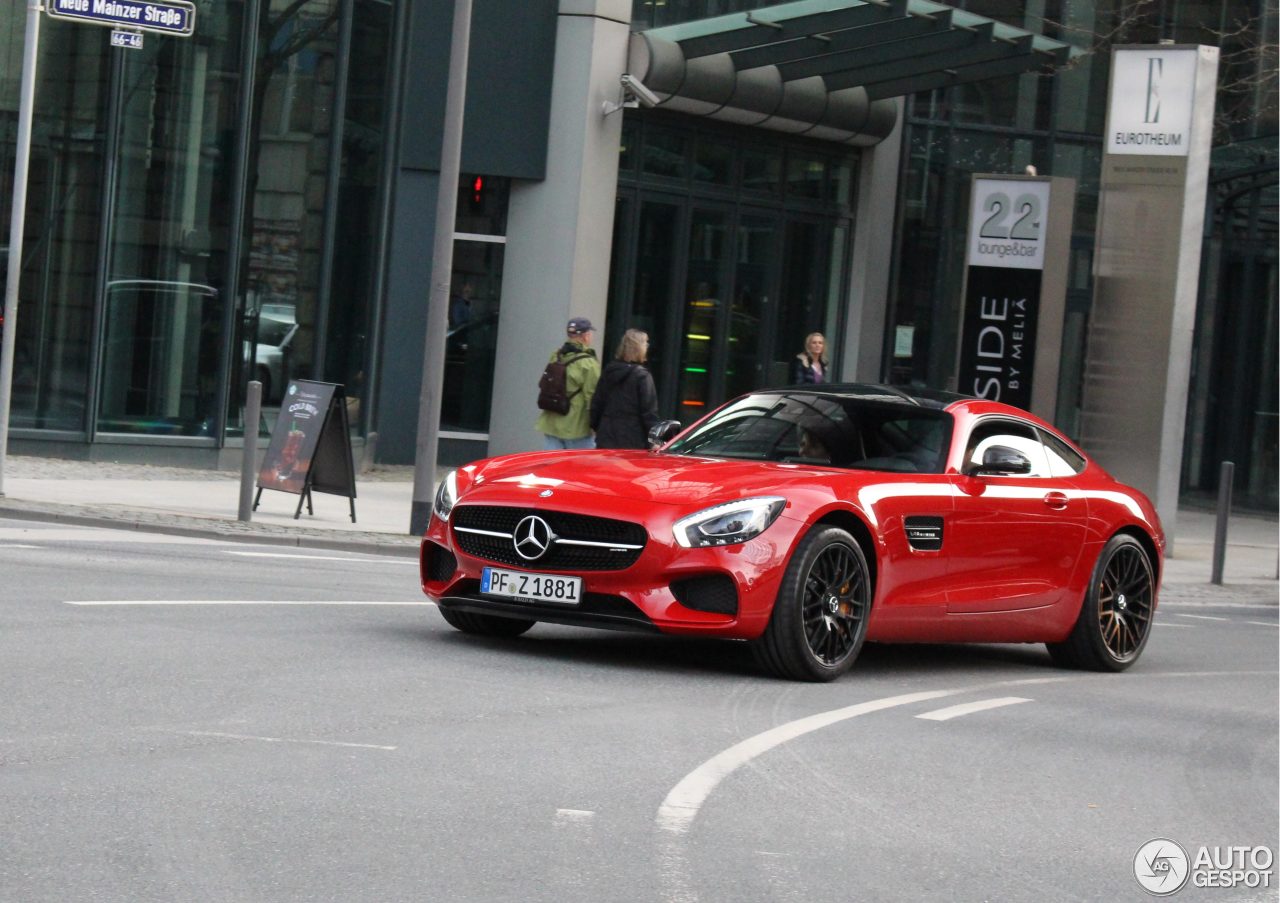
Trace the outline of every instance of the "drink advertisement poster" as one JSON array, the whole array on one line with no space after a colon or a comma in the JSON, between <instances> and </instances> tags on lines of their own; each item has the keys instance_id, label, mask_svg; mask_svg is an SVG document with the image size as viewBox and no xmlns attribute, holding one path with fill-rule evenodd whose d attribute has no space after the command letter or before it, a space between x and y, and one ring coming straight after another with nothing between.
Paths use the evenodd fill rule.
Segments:
<instances>
[{"instance_id":1,"label":"drink advertisement poster","mask_svg":"<svg viewBox=\"0 0 1280 903\"><path fill-rule=\"evenodd\" d=\"M289 383L258 478L259 488L301 494L306 486L308 473L312 464L337 386L333 384L294 380Z\"/></svg>"}]
</instances>

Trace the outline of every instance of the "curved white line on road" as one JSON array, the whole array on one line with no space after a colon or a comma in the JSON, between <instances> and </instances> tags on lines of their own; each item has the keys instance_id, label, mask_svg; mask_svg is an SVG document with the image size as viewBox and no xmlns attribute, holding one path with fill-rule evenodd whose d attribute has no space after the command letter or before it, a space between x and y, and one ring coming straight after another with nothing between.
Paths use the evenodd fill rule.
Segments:
<instances>
[{"instance_id":1,"label":"curved white line on road","mask_svg":"<svg viewBox=\"0 0 1280 903\"><path fill-rule=\"evenodd\" d=\"M673 788L660 806L657 818L659 828L675 834L685 833L708 796L723 779L741 766L778 745L841 721L890 708L962 693L967 689L955 689L914 693L879 699L805 717L779 726L749 738L709 759L688 775Z\"/></svg>"},{"instance_id":2,"label":"curved white line on road","mask_svg":"<svg viewBox=\"0 0 1280 903\"><path fill-rule=\"evenodd\" d=\"M993 709L1032 701L1031 699L1019 697L1002 697L957 705L917 715L916 718L937 721L945 721L962 716Z\"/></svg>"}]
</instances>

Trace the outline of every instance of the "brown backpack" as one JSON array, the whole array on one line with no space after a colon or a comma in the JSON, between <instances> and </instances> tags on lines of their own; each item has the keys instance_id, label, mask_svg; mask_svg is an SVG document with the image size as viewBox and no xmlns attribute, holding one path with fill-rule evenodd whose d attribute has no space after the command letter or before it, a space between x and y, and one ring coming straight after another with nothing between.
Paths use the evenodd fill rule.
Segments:
<instances>
[{"instance_id":1,"label":"brown backpack","mask_svg":"<svg viewBox=\"0 0 1280 903\"><path fill-rule=\"evenodd\" d=\"M570 411L571 397L579 392L569 393L567 389L567 368L572 362L591 356L587 353L578 353L563 357L559 354L549 362L540 378L537 404L540 409L555 414L564 415Z\"/></svg>"}]
</instances>

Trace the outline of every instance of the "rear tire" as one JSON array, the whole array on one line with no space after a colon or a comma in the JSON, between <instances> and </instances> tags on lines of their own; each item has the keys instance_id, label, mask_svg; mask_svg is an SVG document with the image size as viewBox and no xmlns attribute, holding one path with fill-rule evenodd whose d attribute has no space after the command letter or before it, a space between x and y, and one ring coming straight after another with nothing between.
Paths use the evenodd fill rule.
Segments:
<instances>
[{"instance_id":1,"label":"rear tire","mask_svg":"<svg viewBox=\"0 0 1280 903\"><path fill-rule=\"evenodd\" d=\"M1126 669L1139 659L1149 637L1156 600L1155 576L1150 559L1140 543L1129 534L1117 534L1105 545L1095 566L1081 611L1070 635L1063 642L1046 644L1052 660L1061 667L1117 673Z\"/></svg>"},{"instance_id":2,"label":"rear tire","mask_svg":"<svg viewBox=\"0 0 1280 903\"><path fill-rule=\"evenodd\" d=\"M516 637L528 631L537 621L461 611L440 606L439 611L446 622L459 631L475 635L499 637Z\"/></svg>"},{"instance_id":3,"label":"rear tire","mask_svg":"<svg viewBox=\"0 0 1280 903\"><path fill-rule=\"evenodd\" d=\"M831 526L815 528L803 538L789 563L765 633L752 645L759 665L774 675L786 679L821 682L832 681L850 669L866 637L872 590L869 571L862 548L846 530Z\"/></svg>"}]
</instances>

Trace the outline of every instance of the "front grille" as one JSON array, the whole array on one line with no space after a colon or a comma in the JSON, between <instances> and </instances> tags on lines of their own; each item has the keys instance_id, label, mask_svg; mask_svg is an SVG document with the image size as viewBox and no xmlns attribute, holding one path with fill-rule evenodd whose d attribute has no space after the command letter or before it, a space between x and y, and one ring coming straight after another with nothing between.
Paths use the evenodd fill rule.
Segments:
<instances>
[{"instance_id":1,"label":"front grille","mask_svg":"<svg viewBox=\"0 0 1280 903\"><path fill-rule=\"evenodd\" d=\"M647 540L647 534L642 526L631 522L563 512L517 507L464 505L455 507L451 518L455 543L466 554L499 563L527 568L578 571L621 570L634 564L639 557ZM511 537L517 524L526 517L535 514L547 522L557 539L543 556L533 561L525 559L516 552ZM598 546L569 545L563 539L606 544ZM466 532L468 530L482 530L506 535L495 536ZM610 543L639 547L632 549L610 548Z\"/></svg>"},{"instance_id":2,"label":"front grille","mask_svg":"<svg viewBox=\"0 0 1280 903\"><path fill-rule=\"evenodd\" d=\"M690 609L712 613L736 615L738 610L738 600L736 586L732 578L726 575L706 575L673 582L671 586L672 593L681 604Z\"/></svg>"}]
</instances>

